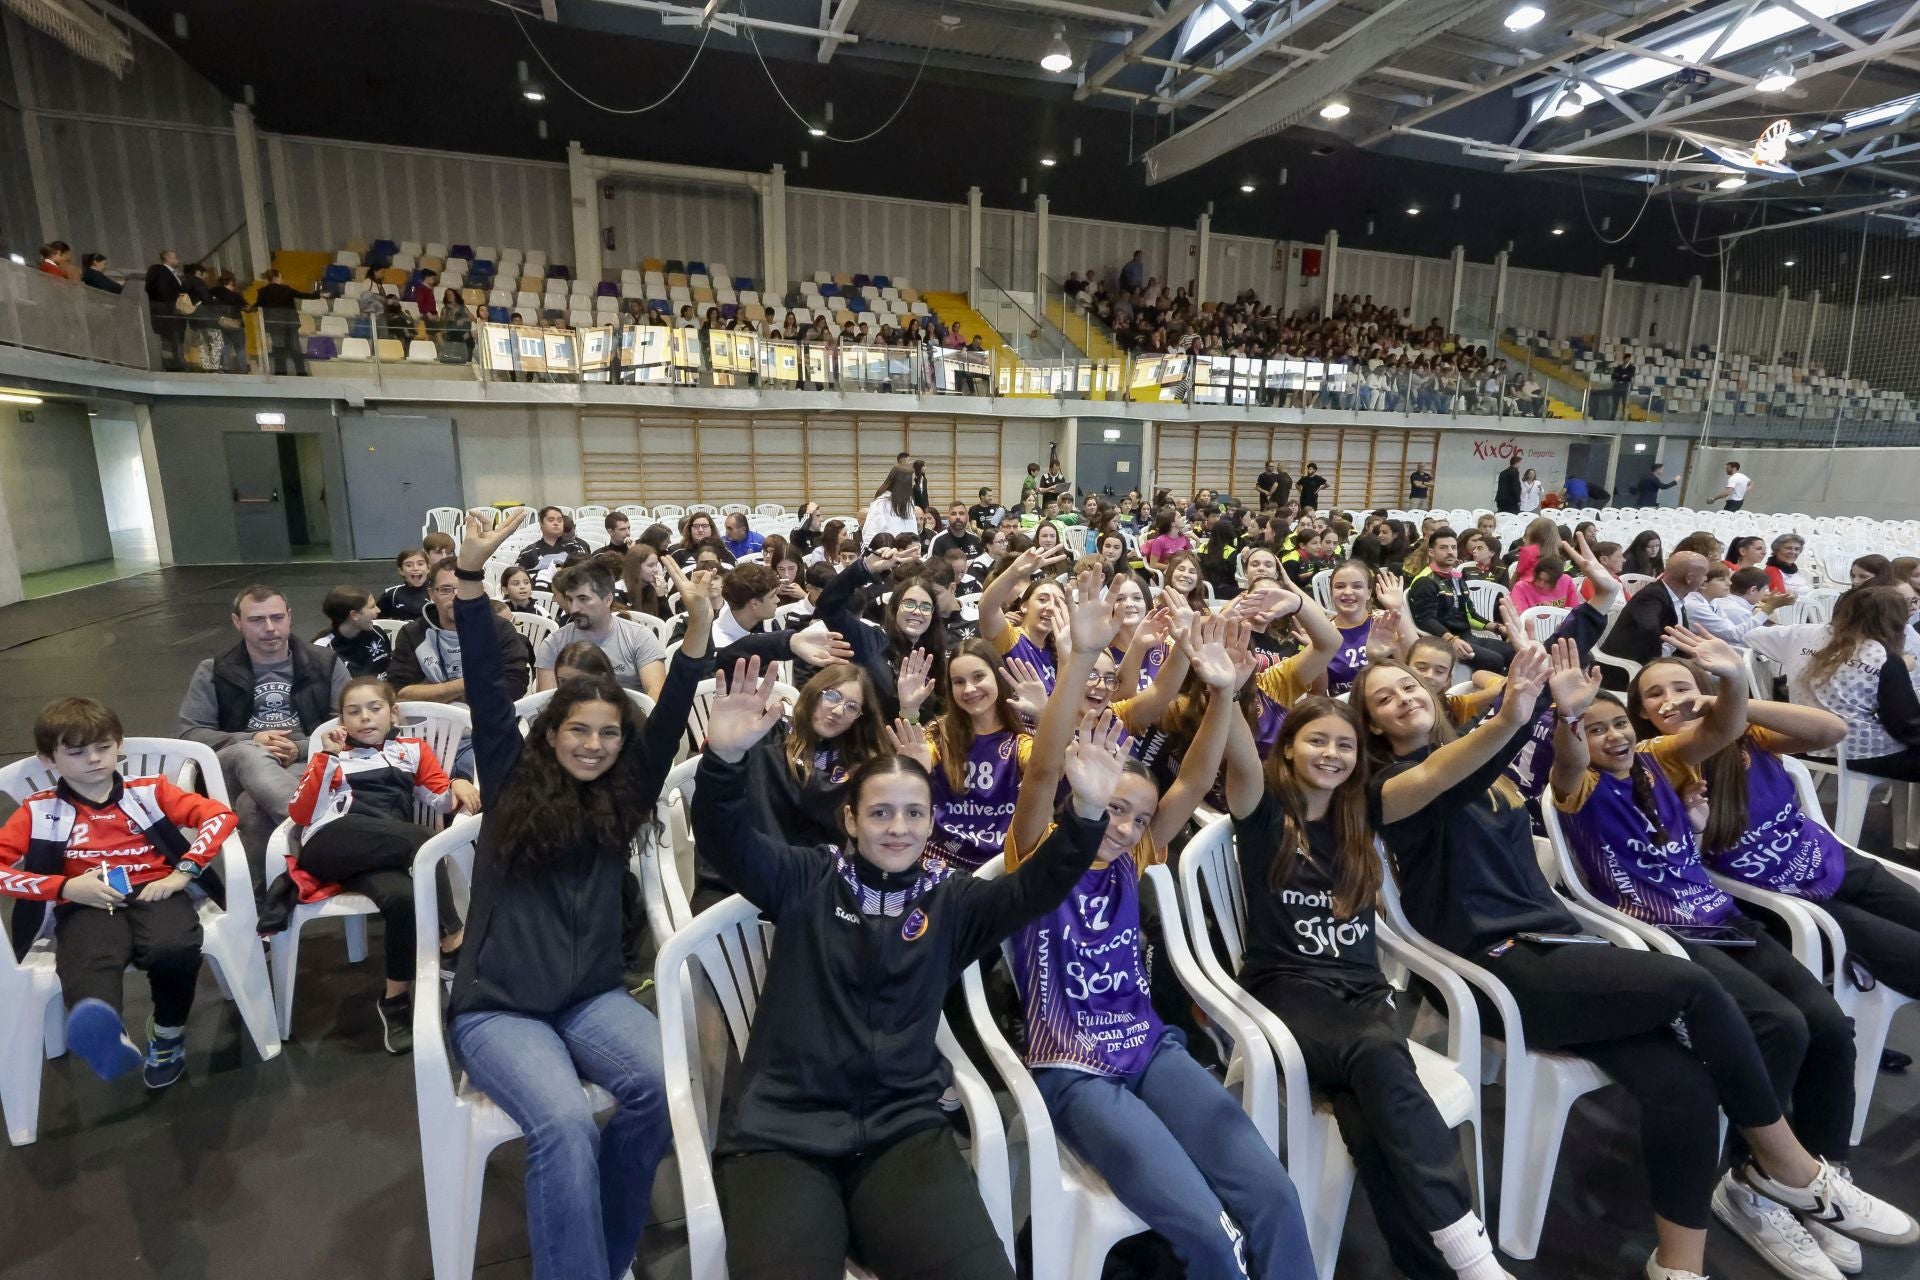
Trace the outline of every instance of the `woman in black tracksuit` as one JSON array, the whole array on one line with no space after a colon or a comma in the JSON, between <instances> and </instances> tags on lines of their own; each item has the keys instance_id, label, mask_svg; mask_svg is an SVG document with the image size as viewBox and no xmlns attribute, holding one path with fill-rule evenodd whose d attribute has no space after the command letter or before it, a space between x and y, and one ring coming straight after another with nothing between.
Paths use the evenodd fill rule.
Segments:
<instances>
[{"instance_id":1,"label":"woman in black tracksuit","mask_svg":"<svg viewBox=\"0 0 1920 1280\"><path fill-rule=\"evenodd\" d=\"M736 1093L728 1102L716 1150L716 1180L726 1218L728 1272L737 1280L839 1280L850 1254L883 1280L1011 1280L1014 1273L938 1106L947 1074L934 1041L946 992L965 967L1016 929L1059 905L1096 857L1107 826L1107 806L1121 770L1120 729L1109 713L1084 728L1065 765L1073 796L1053 832L1020 871L996 881L922 868L920 858L931 830L931 783L915 760L891 754L876 755L849 778L843 848L797 847L754 825L756 809L745 794L742 759L782 713L770 679L758 679L758 663L742 663L711 713L692 809L696 844L778 929Z\"/></svg>"},{"instance_id":2,"label":"woman in black tracksuit","mask_svg":"<svg viewBox=\"0 0 1920 1280\"><path fill-rule=\"evenodd\" d=\"M630 841L650 817L690 715L695 688L712 662L706 655L711 617L703 582L685 588L690 626L652 715L645 718L612 680L569 677L523 736L508 691L481 567L521 518L490 535L474 520L459 553L454 619L462 644L476 764L487 807L474 856L469 921L448 1007L452 1048L474 1084L516 1121L527 1136L526 1202L534 1275L541 1280L613 1280L628 1273L647 1216L655 1170L671 1144L657 1022L627 991L622 943ZM601 1130L579 1080L594 1082L612 1095L616 1110Z\"/></svg>"}]
</instances>

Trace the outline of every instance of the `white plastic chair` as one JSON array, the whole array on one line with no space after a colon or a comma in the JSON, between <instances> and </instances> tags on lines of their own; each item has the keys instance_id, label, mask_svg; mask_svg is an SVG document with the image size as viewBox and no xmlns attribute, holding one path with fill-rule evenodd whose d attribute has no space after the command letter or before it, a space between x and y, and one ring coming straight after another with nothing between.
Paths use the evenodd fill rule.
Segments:
<instances>
[{"instance_id":1,"label":"white plastic chair","mask_svg":"<svg viewBox=\"0 0 1920 1280\"><path fill-rule=\"evenodd\" d=\"M426 892L414 894L417 936L413 1012L414 1050L412 1056L434 1280L471 1280L482 1188L488 1154L499 1145L522 1136L517 1124L461 1074L456 1078L449 1060L442 1005L437 894ZM430 885L443 858L470 879L481 819L478 815L464 815L423 845L413 862L415 884ZM581 1083L596 1113L610 1108L614 1102L602 1089Z\"/></svg>"},{"instance_id":2,"label":"white plastic chair","mask_svg":"<svg viewBox=\"0 0 1920 1280\"><path fill-rule=\"evenodd\" d=\"M523 734L527 732L534 718L551 700L557 689L548 689L528 693L514 703L515 714L519 718ZM655 708L655 700L639 690L626 689L626 694L640 711L650 715Z\"/></svg>"},{"instance_id":3,"label":"white plastic chair","mask_svg":"<svg viewBox=\"0 0 1920 1280\"><path fill-rule=\"evenodd\" d=\"M365 960L368 949L365 917L379 913L374 902L360 893L341 892L316 902L295 902L285 928L269 940L273 997L281 1038L290 1038L300 945L300 931L307 925L326 918L343 920L348 962L358 964ZM398 704L398 722L409 735L424 739L444 769L450 773L461 742L471 729L470 712L463 706L405 700ZM269 885L286 872L295 825L289 818L274 829L266 851L263 879ZM414 820L433 831L442 825L442 815L416 799ZM320 750L323 737L339 723L336 718L318 726L310 738L308 759Z\"/></svg>"},{"instance_id":4,"label":"white plastic chair","mask_svg":"<svg viewBox=\"0 0 1920 1280\"><path fill-rule=\"evenodd\" d=\"M510 614L510 619L515 629L533 645L536 655L545 641L557 633L559 627L550 617L516 610Z\"/></svg>"},{"instance_id":5,"label":"white plastic chair","mask_svg":"<svg viewBox=\"0 0 1920 1280\"><path fill-rule=\"evenodd\" d=\"M1896 1012L1917 1001L1880 981L1864 992L1854 984L1847 962L1847 943L1838 923L1818 902L1768 891L1708 869L1714 882L1744 905L1772 912L1786 924L1796 958L1817 976L1829 973L1835 999L1854 1022L1856 1101L1851 1140L1856 1145L1862 1140L1883 1050ZM1780 761L1793 780L1798 804L1810 820L1824 822L1814 779L1806 764L1796 757L1781 756ZM1862 850L1843 837L1849 859L1872 859L1910 886L1920 889L1920 872Z\"/></svg>"},{"instance_id":6,"label":"white plastic chair","mask_svg":"<svg viewBox=\"0 0 1920 1280\"><path fill-rule=\"evenodd\" d=\"M1357 1172L1331 1113L1316 1107L1302 1051L1286 1023L1237 983L1245 948L1246 906L1231 821L1222 815L1206 825L1180 854L1180 903L1204 976L1259 1027L1278 1064L1284 1094L1288 1168L1300 1197L1319 1277L1331 1280ZM1445 1055L1417 1042L1408 1043L1416 1070L1441 1116L1452 1127L1467 1126L1461 1140L1478 1201L1484 1202L1484 1175L1481 1148L1480 1051L1479 1015L1469 990L1456 974L1383 928L1377 936L1383 959L1427 978L1442 995L1448 1027L1448 1047ZM1224 965L1208 939L1209 913L1227 953Z\"/></svg>"},{"instance_id":7,"label":"white plastic chair","mask_svg":"<svg viewBox=\"0 0 1920 1280\"><path fill-rule=\"evenodd\" d=\"M1578 1098L1613 1083L1595 1064L1572 1055L1528 1050L1518 1006L1504 984L1480 966L1426 940L1406 919L1391 866L1387 866L1379 901L1380 914L1396 934L1461 977L1487 998L1502 1022L1499 1030L1485 1033L1503 1038L1506 1099L1501 1171L1501 1204L1496 1236L1502 1253L1526 1261L1537 1253L1568 1113ZM1626 949L1645 949L1635 934L1567 903L1582 927ZM1489 1069L1501 1060L1495 1055L1483 1059Z\"/></svg>"},{"instance_id":8,"label":"white plastic chair","mask_svg":"<svg viewBox=\"0 0 1920 1280\"><path fill-rule=\"evenodd\" d=\"M728 503L719 505L718 514L721 518L731 514L739 514L746 517L754 513L748 504L739 503Z\"/></svg>"},{"instance_id":9,"label":"white plastic chair","mask_svg":"<svg viewBox=\"0 0 1920 1280\"><path fill-rule=\"evenodd\" d=\"M628 516L636 534L653 520L652 514L648 508L641 504L623 504L612 509Z\"/></svg>"},{"instance_id":10,"label":"white plastic chair","mask_svg":"<svg viewBox=\"0 0 1920 1280\"><path fill-rule=\"evenodd\" d=\"M1571 611L1561 607L1542 605L1527 609L1520 616L1520 621L1534 639L1544 644L1550 640L1554 633Z\"/></svg>"},{"instance_id":11,"label":"white plastic chair","mask_svg":"<svg viewBox=\"0 0 1920 1280\"><path fill-rule=\"evenodd\" d=\"M586 525L590 523L602 523L611 512L608 507L598 504L586 504L575 509L575 519L577 525Z\"/></svg>"},{"instance_id":12,"label":"white plastic chair","mask_svg":"<svg viewBox=\"0 0 1920 1280\"><path fill-rule=\"evenodd\" d=\"M755 507L754 514L763 517L778 519L783 518L788 514L785 507L779 503L760 503Z\"/></svg>"},{"instance_id":13,"label":"white plastic chair","mask_svg":"<svg viewBox=\"0 0 1920 1280\"><path fill-rule=\"evenodd\" d=\"M1033 1275L1072 1280L1098 1280L1106 1256L1116 1242L1150 1228L1121 1203L1101 1174L1055 1137L1050 1114L1031 1073L1002 1036L987 1004L977 964L964 972L963 983L972 1024L993 1066L1010 1093L1026 1141ZM1149 868L1143 880L1159 905L1165 949L1181 984L1233 1046L1227 1081L1231 1089L1237 1082L1241 1103L1270 1149L1276 1149L1278 1118L1274 1063L1257 1025L1207 979L1195 963L1182 927L1172 875L1165 866ZM974 874L988 880L1004 875L1004 859L994 858ZM1011 965L1011 943L1002 943Z\"/></svg>"},{"instance_id":14,"label":"white plastic chair","mask_svg":"<svg viewBox=\"0 0 1920 1280\"><path fill-rule=\"evenodd\" d=\"M675 764L683 762L699 752L705 739L705 729L716 695L716 680L710 677L698 683L693 701L687 729ZM789 715L798 698L798 690L786 682L776 682L774 688L777 695L782 699ZM669 652L669 664L672 656Z\"/></svg>"},{"instance_id":15,"label":"white plastic chair","mask_svg":"<svg viewBox=\"0 0 1920 1280\"><path fill-rule=\"evenodd\" d=\"M37 1136L42 1060L65 1054L65 1008L55 967L55 939L46 932L33 942L24 959L16 962L5 922L0 921L0 1103L12 1145L29 1145ZM257 916L246 855L236 834L226 841L214 862L230 903L224 910L193 888L203 934L202 950L223 993L235 1003L263 1061L279 1056L281 1049L266 966L257 939ZM135 737L124 739L119 769L124 777L163 775L186 790L204 789L207 796L231 807L222 771L211 747L176 739ZM0 791L18 803L57 784L53 768L37 756L29 756L0 770Z\"/></svg>"},{"instance_id":16,"label":"white plastic chair","mask_svg":"<svg viewBox=\"0 0 1920 1280\"><path fill-rule=\"evenodd\" d=\"M1496 582L1475 578L1464 583L1474 615L1489 623L1497 622L1500 616L1498 607L1500 602L1509 598L1508 589Z\"/></svg>"},{"instance_id":17,"label":"white plastic chair","mask_svg":"<svg viewBox=\"0 0 1920 1280\"><path fill-rule=\"evenodd\" d=\"M774 932L751 903L737 895L711 907L667 939L655 960L658 1006L670 1119L684 1203L690 1280L726 1280L725 1232L709 1156L717 1133L719 1101L706 1087L692 967L697 965L720 1004L727 1040L742 1060L772 956ZM1006 1137L994 1097L942 1020L937 1044L950 1063L971 1133L971 1158L983 1202L1011 1262L1014 1244Z\"/></svg>"},{"instance_id":18,"label":"white plastic chair","mask_svg":"<svg viewBox=\"0 0 1920 1280\"><path fill-rule=\"evenodd\" d=\"M1330 582L1333 570L1319 570L1311 578L1311 588L1315 601L1324 611L1331 613L1333 609Z\"/></svg>"},{"instance_id":19,"label":"white plastic chair","mask_svg":"<svg viewBox=\"0 0 1920 1280\"><path fill-rule=\"evenodd\" d=\"M458 507L432 507L427 511L422 531L423 540L428 535L435 532L445 533L455 538L456 542L463 540L466 513Z\"/></svg>"}]
</instances>

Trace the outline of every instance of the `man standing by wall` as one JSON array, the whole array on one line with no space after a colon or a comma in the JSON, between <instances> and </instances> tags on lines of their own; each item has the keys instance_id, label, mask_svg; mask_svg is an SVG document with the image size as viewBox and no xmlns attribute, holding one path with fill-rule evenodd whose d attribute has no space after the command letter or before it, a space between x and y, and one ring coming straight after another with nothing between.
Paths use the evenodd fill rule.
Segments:
<instances>
[{"instance_id":1,"label":"man standing by wall","mask_svg":"<svg viewBox=\"0 0 1920 1280\"><path fill-rule=\"evenodd\" d=\"M1499 473L1496 487L1495 510L1501 513L1516 514L1520 513L1521 495L1521 479L1520 462L1517 452L1509 461L1508 466Z\"/></svg>"}]
</instances>

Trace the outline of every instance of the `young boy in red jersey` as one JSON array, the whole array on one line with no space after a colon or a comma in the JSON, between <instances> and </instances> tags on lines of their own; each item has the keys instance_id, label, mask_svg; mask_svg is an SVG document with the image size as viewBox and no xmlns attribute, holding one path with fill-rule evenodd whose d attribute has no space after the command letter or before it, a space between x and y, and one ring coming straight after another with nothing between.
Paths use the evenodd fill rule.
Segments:
<instances>
[{"instance_id":1,"label":"young boy in red jersey","mask_svg":"<svg viewBox=\"0 0 1920 1280\"><path fill-rule=\"evenodd\" d=\"M34 724L35 749L60 779L54 788L31 795L0 829L0 894L23 900L14 909L12 937L22 954L39 931L46 903L53 903L56 967L68 1010L67 1043L104 1079L115 1079L141 1065L148 1088L166 1088L184 1072L184 1031L202 958L202 932L195 902L183 890L205 870L236 826L235 814L215 800L184 791L163 776L123 778L116 767L124 734L118 715L95 700L71 697L47 704ZM129 963L147 972L154 1008L145 1053L128 1037L122 1018L123 973Z\"/></svg>"}]
</instances>

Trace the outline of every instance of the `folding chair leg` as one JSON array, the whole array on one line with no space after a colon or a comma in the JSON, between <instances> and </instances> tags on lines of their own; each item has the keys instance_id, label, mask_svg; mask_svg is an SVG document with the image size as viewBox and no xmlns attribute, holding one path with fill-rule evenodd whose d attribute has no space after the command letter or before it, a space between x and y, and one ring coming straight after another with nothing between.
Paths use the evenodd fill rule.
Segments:
<instances>
[{"instance_id":1,"label":"folding chair leg","mask_svg":"<svg viewBox=\"0 0 1920 1280\"><path fill-rule=\"evenodd\" d=\"M448 1128L458 1125L460 1132L451 1134L444 1129L422 1133L422 1160L428 1212L428 1227L434 1280L471 1280L474 1266L481 1185L486 1162L482 1155L476 1161L469 1135L465 1131L464 1116L454 1116Z\"/></svg>"},{"instance_id":2,"label":"folding chair leg","mask_svg":"<svg viewBox=\"0 0 1920 1280\"><path fill-rule=\"evenodd\" d=\"M263 1061L277 1057L283 1047L264 950L252 933L209 936L205 954L224 979L224 985L232 994L232 999Z\"/></svg>"},{"instance_id":3,"label":"folding chair leg","mask_svg":"<svg viewBox=\"0 0 1920 1280\"><path fill-rule=\"evenodd\" d=\"M9 1142L16 1147L36 1141L43 1069L43 1036L30 1034L40 1020L40 1013L21 1010L0 1048L0 1111L4 1116Z\"/></svg>"},{"instance_id":4,"label":"folding chair leg","mask_svg":"<svg viewBox=\"0 0 1920 1280\"><path fill-rule=\"evenodd\" d=\"M368 950L366 917L361 914L346 917L345 927L347 954L350 963L358 964L366 959Z\"/></svg>"},{"instance_id":5,"label":"folding chair leg","mask_svg":"<svg viewBox=\"0 0 1920 1280\"><path fill-rule=\"evenodd\" d=\"M283 1040L291 1038L291 1026L299 951L299 922L296 915L280 933L274 935L269 943L273 1001L277 1014L279 1033Z\"/></svg>"},{"instance_id":6,"label":"folding chair leg","mask_svg":"<svg viewBox=\"0 0 1920 1280\"><path fill-rule=\"evenodd\" d=\"M1500 1250L1517 1260L1530 1260L1536 1256L1551 1195L1551 1187L1571 1101L1562 1096L1551 1072L1533 1072L1533 1089L1516 1094L1510 1071L1502 1168L1502 1204L1499 1228Z\"/></svg>"},{"instance_id":7,"label":"folding chair leg","mask_svg":"<svg viewBox=\"0 0 1920 1280\"><path fill-rule=\"evenodd\" d=\"M1879 987L1871 991L1857 994L1850 1012L1854 1019L1856 1060L1855 1071L1855 1108L1850 1141L1856 1146L1862 1141L1879 1069L1881 1055L1888 1037L1893 1014L1905 1001L1892 997L1885 987Z\"/></svg>"}]
</instances>

